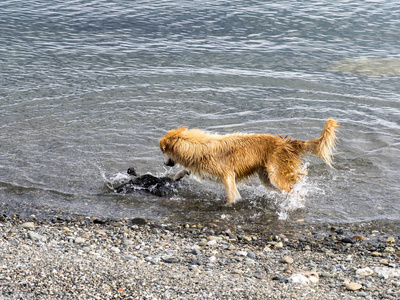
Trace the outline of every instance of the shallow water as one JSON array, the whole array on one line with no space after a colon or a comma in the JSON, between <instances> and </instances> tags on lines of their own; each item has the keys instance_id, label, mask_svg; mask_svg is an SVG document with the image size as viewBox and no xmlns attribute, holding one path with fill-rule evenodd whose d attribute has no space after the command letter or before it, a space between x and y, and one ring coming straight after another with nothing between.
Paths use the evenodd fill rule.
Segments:
<instances>
[{"instance_id":1,"label":"shallow water","mask_svg":"<svg viewBox=\"0 0 400 300\"><path fill-rule=\"evenodd\" d=\"M217 1L206 3L199 1L138 1L134 3L119 1L30 1L8 0L0 2L0 202L4 212L42 215L65 213L112 217L143 217L157 221L172 220L177 222L223 220L239 224L269 224L286 217L292 220L303 219L310 223L400 220L400 86L397 71L398 54L399 6L389 1L313 1ZM174 174L180 168L166 169L157 142L169 129L182 125L223 133L240 131L289 135L299 139L312 139L320 134L325 121L330 116L340 121L340 143L333 171L316 158L309 159L308 178L299 189L307 198L289 198L274 190L264 189L255 177L239 187L243 200L232 208L226 207L224 188L206 180L202 184L190 179L173 195L161 198L150 195L118 195L106 186L130 166L135 166L138 172L161 176ZM383 69L367 62L385 61Z\"/></svg>"}]
</instances>

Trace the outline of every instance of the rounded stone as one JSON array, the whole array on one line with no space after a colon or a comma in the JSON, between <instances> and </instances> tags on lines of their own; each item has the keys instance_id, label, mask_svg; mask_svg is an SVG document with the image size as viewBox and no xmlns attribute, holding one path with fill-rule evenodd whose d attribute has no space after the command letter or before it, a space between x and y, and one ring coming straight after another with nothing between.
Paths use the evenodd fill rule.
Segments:
<instances>
[{"instance_id":1,"label":"rounded stone","mask_svg":"<svg viewBox=\"0 0 400 300\"><path fill-rule=\"evenodd\" d=\"M356 291L361 289L362 287L362 285L357 283L351 282L347 283L344 284L344 285L347 290L352 291Z\"/></svg>"},{"instance_id":2,"label":"rounded stone","mask_svg":"<svg viewBox=\"0 0 400 300\"><path fill-rule=\"evenodd\" d=\"M294 261L292 257L286 256L284 256L281 260L282 263L290 264L294 262L292 261Z\"/></svg>"},{"instance_id":3,"label":"rounded stone","mask_svg":"<svg viewBox=\"0 0 400 300\"><path fill-rule=\"evenodd\" d=\"M373 270L368 267L364 268L363 268L356 270L356 274L362 276L369 276L373 274L374 272Z\"/></svg>"},{"instance_id":4,"label":"rounded stone","mask_svg":"<svg viewBox=\"0 0 400 300\"><path fill-rule=\"evenodd\" d=\"M120 253L120 249L116 247L111 247L110 250L111 251L115 253Z\"/></svg>"},{"instance_id":5,"label":"rounded stone","mask_svg":"<svg viewBox=\"0 0 400 300\"><path fill-rule=\"evenodd\" d=\"M203 262L200 260L195 260L190 263L193 265L203 265Z\"/></svg>"},{"instance_id":6,"label":"rounded stone","mask_svg":"<svg viewBox=\"0 0 400 300\"><path fill-rule=\"evenodd\" d=\"M132 224L135 225L146 225L148 222L148 220L144 218L133 218L131 221Z\"/></svg>"},{"instance_id":7,"label":"rounded stone","mask_svg":"<svg viewBox=\"0 0 400 300\"><path fill-rule=\"evenodd\" d=\"M180 259L176 257L165 257L167 258L163 258L163 261L167 263L176 263L180 262Z\"/></svg>"},{"instance_id":8,"label":"rounded stone","mask_svg":"<svg viewBox=\"0 0 400 300\"><path fill-rule=\"evenodd\" d=\"M392 247L386 247L383 252L385 253L392 254L393 254L397 251Z\"/></svg>"},{"instance_id":9,"label":"rounded stone","mask_svg":"<svg viewBox=\"0 0 400 300\"><path fill-rule=\"evenodd\" d=\"M235 253L239 256L247 256L248 252L244 251L238 251Z\"/></svg>"},{"instance_id":10,"label":"rounded stone","mask_svg":"<svg viewBox=\"0 0 400 300\"><path fill-rule=\"evenodd\" d=\"M25 229L33 229L35 228L35 224L32 222L26 222L22 224L21 223L21 227L23 227Z\"/></svg>"},{"instance_id":11,"label":"rounded stone","mask_svg":"<svg viewBox=\"0 0 400 300\"><path fill-rule=\"evenodd\" d=\"M124 238L123 243L125 246L129 246L134 244L134 241L130 239L125 239Z\"/></svg>"},{"instance_id":12,"label":"rounded stone","mask_svg":"<svg viewBox=\"0 0 400 300\"><path fill-rule=\"evenodd\" d=\"M47 238L35 232L31 231L28 232L28 237L32 240L34 240L45 241L46 239Z\"/></svg>"},{"instance_id":13,"label":"rounded stone","mask_svg":"<svg viewBox=\"0 0 400 300\"><path fill-rule=\"evenodd\" d=\"M355 240L363 241L367 239L363 236L359 235L354 235L353 238Z\"/></svg>"},{"instance_id":14,"label":"rounded stone","mask_svg":"<svg viewBox=\"0 0 400 300\"><path fill-rule=\"evenodd\" d=\"M367 293L362 291L360 292L358 292L357 295L359 297L367 297Z\"/></svg>"},{"instance_id":15,"label":"rounded stone","mask_svg":"<svg viewBox=\"0 0 400 300\"><path fill-rule=\"evenodd\" d=\"M86 240L85 239L81 237L77 237L75 240L75 243L84 243Z\"/></svg>"},{"instance_id":16,"label":"rounded stone","mask_svg":"<svg viewBox=\"0 0 400 300\"><path fill-rule=\"evenodd\" d=\"M206 244L206 245L211 246L215 246L217 244L217 240L209 240Z\"/></svg>"},{"instance_id":17,"label":"rounded stone","mask_svg":"<svg viewBox=\"0 0 400 300\"><path fill-rule=\"evenodd\" d=\"M394 243L395 241L394 237L388 237L386 242L389 243Z\"/></svg>"}]
</instances>

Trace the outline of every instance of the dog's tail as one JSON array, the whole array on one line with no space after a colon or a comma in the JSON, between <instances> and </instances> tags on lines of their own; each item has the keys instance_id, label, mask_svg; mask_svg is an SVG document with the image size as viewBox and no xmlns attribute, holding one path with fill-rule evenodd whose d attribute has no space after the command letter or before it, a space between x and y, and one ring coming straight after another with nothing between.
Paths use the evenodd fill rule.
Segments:
<instances>
[{"instance_id":1,"label":"dog's tail","mask_svg":"<svg viewBox=\"0 0 400 300\"><path fill-rule=\"evenodd\" d=\"M324 127L321 135L317 138L313 140L306 141L301 145L302 151L312 153L319 157L328 165L333 168L332 163L332 157L334 153L336 146L337 140L336 133L338 130L336 129L339 125L337 121L333 119L328 119Z\"/></svg>"}]
</instances>

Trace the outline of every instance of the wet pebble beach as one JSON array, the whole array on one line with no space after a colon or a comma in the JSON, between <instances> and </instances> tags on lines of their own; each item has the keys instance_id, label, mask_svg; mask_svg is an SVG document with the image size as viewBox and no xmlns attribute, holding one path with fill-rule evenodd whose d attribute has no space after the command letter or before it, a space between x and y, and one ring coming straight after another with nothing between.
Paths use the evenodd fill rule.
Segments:
<instances>
[{"instance_id":1,"label":"wet pebble beach","mask_svg":"<svg viewBox=\"0 0 400 300\"><path fill-rule=\"evenodd\" d=\"M201 224L155 224L141 218L116 220L82 217L38 219L33 216L24 220L15 215L0 217L0 299L396 299L400 298L399 236L374 230L354 232L341 227L326 225L317 228L310 225L299 226L297 234L280 232L250 232L235 226L226 226L217 223Z\"/></svg>"}]
</instances>

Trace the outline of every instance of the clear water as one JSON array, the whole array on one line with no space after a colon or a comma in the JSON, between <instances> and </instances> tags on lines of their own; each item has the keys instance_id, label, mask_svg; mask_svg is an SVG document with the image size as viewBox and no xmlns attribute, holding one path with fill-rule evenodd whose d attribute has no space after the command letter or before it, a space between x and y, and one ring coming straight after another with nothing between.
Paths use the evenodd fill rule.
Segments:
<instances>
[{"instance_id":1,"label":"clear water","mask_svg":"<svg viewBox=\"0 0 400 300\"><path fill-rule=\"evenodd\" d=\"M150 1L2 0L0 4L0 202L2 212L43 215L61 213L111 217L144 217L157 221L171 220L180 222L222 220L238 223L270 224L279 219L304 219L310 223L400 220L400 89L399 60L400 6L394 1L192 1ZM299 189L305 198L289 198L274 190L264 189L255 177L238 187L244 200L232 208L226 207L223 187L208 181L201 183L189 179L176 194L161 198L149 195L117 195L107 186L122 178L127 167L134 166L141 174L170 175L179 170L165 168L157 141L170 129L182 125L223 133L240 131L289 135L299 139L312 139L319 135L325 120L331 116L340 122L340 143L333 171L316 158L309 159L308 178Z\"/></svg>"}]
</instances>

